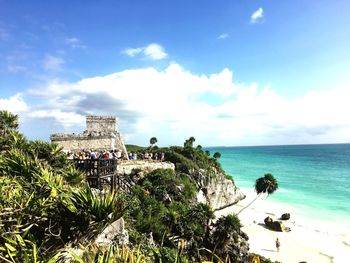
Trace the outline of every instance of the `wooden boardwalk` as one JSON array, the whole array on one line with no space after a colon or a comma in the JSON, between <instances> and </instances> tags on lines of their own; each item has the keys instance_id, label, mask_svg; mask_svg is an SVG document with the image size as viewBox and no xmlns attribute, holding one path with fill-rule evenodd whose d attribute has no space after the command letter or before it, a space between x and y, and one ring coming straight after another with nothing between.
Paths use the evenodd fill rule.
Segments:
<instances>
[{"instance_id":1,"label":"wooden boardwalk","mask_svg":"<svg viewBox=\"0 0 350 263\"><path fill-rule=\"evenodd\" d=\"M106 185L110 187L111 190L115 190L118 184L117 175L116 176L117 170L117 160L113 159L95 159L97 160L87 159L83 160L79 159L73 159L74 163L77 169L83 171L91 188L103 189Z\"/></svg>"}]
</instances>

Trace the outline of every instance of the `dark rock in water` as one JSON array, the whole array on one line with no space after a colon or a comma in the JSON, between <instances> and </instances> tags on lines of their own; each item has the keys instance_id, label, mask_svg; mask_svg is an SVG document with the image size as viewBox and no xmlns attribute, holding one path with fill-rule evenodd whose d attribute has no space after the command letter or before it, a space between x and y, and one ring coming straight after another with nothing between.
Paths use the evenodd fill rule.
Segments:
<instances>
[{"instance_id":1,"label":"dark rock in water","mask_svg":"<svg viewBox=\"0 0 350 263\"><path fill-rule=\"evenodd\" d=\"M283 223L279 221L275 221L271 218L270 217L266 217L264 220L266 227L272 230L282 232L286 231L286 232L291 230L287 228L283 225Z\"/></svg>"},{"instance_id":2,"label":"dark rock in water","mask_svg":"<svg viewBox=\"0 0 350 263\"><path fill-rule=\"evenodd\" d=\"M280 219L283 220L289 220L290 218L290 214L289 213L286 213L282 214L282 215Z\"/></svg>"}]
</instances>

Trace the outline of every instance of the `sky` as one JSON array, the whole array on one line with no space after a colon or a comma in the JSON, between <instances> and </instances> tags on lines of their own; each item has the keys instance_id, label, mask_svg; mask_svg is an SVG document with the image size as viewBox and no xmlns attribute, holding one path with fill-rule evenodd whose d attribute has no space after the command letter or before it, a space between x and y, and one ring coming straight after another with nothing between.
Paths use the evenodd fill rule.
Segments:
<instances>
[{"instance_id":1,"label":"sky","mask_svg":"<svg viewBox=\"0 0 350 263\"><path fill-rule=\"evenodd\" d=\"M113 115L117 117L119 130L127 144L148 145L150 137L157 137L159 146L180 145L191 136L196 137L196 143L206 146L232 146L331 143L350 143L350 0L329 1L321 0L218 0L170 1L164 0L92 1L38 1L0 0L0 109L5 109L19 115L21 131L30 139L48 140L51 133L77 133L85 131L85 115Z\"/></svg>"}]
</instances>

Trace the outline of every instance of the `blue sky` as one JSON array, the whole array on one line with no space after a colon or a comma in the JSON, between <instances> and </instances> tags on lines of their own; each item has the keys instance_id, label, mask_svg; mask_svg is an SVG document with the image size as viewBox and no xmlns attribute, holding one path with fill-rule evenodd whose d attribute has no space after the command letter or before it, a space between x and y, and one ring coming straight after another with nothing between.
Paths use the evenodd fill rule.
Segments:
<instances>
[{"instance_id":1,"label":"blue sky","mask_svg":"<svg viewBox=\"0 0 350 263\"><path fill-rule=\"evenodd\" d=\"M191 135L202 145L247 145L344 142L350 142L350 124L348 120L350 93L350 1L208 1L54 1L0 1L0 108L10 110L19 114L21 118L21 130L31 139L48 139L51 132L78 132L84 130L84 115L89 114L112 114L118 117L120 130L128 143L147 144L150 136L157 136L161 145L180 144Z\"/></svg>"}]
</instances>

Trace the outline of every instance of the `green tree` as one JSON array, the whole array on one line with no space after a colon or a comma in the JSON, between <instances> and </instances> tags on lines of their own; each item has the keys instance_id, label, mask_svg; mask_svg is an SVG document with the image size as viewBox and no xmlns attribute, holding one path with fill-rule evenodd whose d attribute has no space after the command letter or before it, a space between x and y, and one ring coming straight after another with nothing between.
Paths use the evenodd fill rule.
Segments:
<instances>
[{"instance_id":1,"label":"green tree","mask_svg":"<svg viewBox=\"0 0 350 263\"><path fill-rule=\"evenodd\" d=\"M28 147L28 142L26 138L20 133L16 130L9 129L11 130L7 131L5 135L3 136L0 135L0 151L2 151L16 148L19 149L27 149Z\"/></svg>"},{"instance_id":2,"label":"green tree","mask_svg":"<svg viewBox=\"0 0 350 263\"><path fill-rule=\"evenodd\" d=\"M150 139L150 143L153 148L154 144L156 144L158 142L156 137L151 137Z\"/></svg>"},{"instance_id":3,"label":"green tree","mask_svg":"<svg viewBox=\"0 0 350 263\"><path fill-rule=\"evenodd\" d=\"M212 244L216 247L213 247L213 252L221 257L225 255L229 255L235 257L236 257L235 252L232 247L237 245L241 242L240 237L241 231L240 229L242 226L239 219L237 215L233 214L228 214L230 215L220 217L214 224L214 229L212 235Z\"/></svg>"},{"instance_id":4,"label":"green tree","mask_svg":"<svg viewBox=\"0 0 350 263\"><path fill-rule=\"evenodd\" d=\"M184 142L184 147L187 148L192 148L193 146L194 141L195 143L195 138L192 136Z\"/></svg>"},{"instance_id":5,"label":"green tree","mask_svg":"<svg viewBox=\"0 0 350 263\"><path fill-rule=\"evenodd\" d=\"M201 151L203 150L203 147L201 145L197 145L196 150Z\"/></svg>"},{"instance_id":6,"label":"green tree","mask_svg":"<svg viewBox=\"0 0 350 263\"><path fill-rule=\"evenodd\" d=\"M1 110L0 113L0 134L4 136L4 135L8 134L9 130L16 130L18 127L19 126L18 121L18 115L10 113L9 111L5 110Z\"/></svg>"},{"instance_id":7,"label":"green tree","mask_svg":"<svg viewBox=\"0 0 350 263\"><path fill-rule=\"evenodd\" d=\"M274 176L270 173L268 173L264 175L264 177L257 178L255 185L255 190L257 194L257 196L246 206L240 210L237 214L238 215L239 214L248 207L255 201L263 194L265 194L269 195L275 192L278 188L278 183Z\"/></svg>"},{"instance_id":8,"label":"green tree","mask_svg":"<svg viewBox=\"0 0 350 263\"><path fill-rule=\"evenodd\" d=\"M17 116L5 111L0 111L0 118L1 125L0 144L0 262L46 262L57 251L69 243L75 243L85 240L91 240L101 233L105 226L122 216L124 209L122 197L116 192L107 192L101 195L92 190L86 181L83 173L75 168L73 164L66 160L66 155L58 145L40 141L29 141L20 133L16 130L18 126Z\"/></svg>"},{"instance_id":9,"label":"green tree","mask_svg":"<svg viewBox=\"0 0 350 263\"><path fill-rule=\"evenodd\" d=\"M18 122L18 115L13 114L5 110L1 110L0 113L0 151L9 150L7 149L22 147L22 148L26 148L26 138L21 134L17 130L19 125Z\"/></svg>"},{"instance_id":10,"label":"green tree","mask_svg":"<svg viewBox=\"0 0 350 263\"><path fill-rule=\"evenodd\" d=\"M221 153L219 152L215 152L213 156L216 160L217 159L221 157Z\"/></svg>"}]
</instances>

